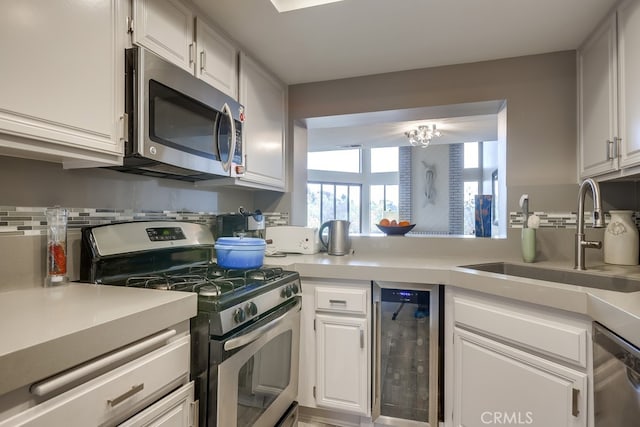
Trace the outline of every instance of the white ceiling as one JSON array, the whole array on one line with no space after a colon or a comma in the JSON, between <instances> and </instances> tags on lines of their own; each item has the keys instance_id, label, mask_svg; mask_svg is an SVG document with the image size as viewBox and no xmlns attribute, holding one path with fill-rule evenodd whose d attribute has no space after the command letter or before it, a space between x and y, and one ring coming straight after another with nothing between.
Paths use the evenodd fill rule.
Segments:
<instances>
[{"instance_id":1,"label":"white ceiling","mask_svg":"<svg viewBox=\"0 0 640 427\"><path fill-rule=\"evenodd\" d=\"M473 62L557 51L576 49L618 0L348 0L279 14L269 0L192 0L217 26L226 32L249 54L261 62L287 84L294 84L438 66ZM382 146L406 144L405 132L415 125L435 123L444 135L437 143L495 140L497 131L497 107L500 103L493 104L438 107L307 119L309 150L325 150L347 145Z\"/></svg>"},{"instance_id":2,"label":"white ceiling","mask_svg":"<svg viewBox=\"0 0 640 427\"><path fill-rule=\"evenodd\" d=\"M614 5L617 0L348 0L279 14L269 0L192 0L195 4L249 53L265 65L287 84L310 82L437 66L472 62L573 49L577 48L589 33Z\"/></svg>"}]
</instances>

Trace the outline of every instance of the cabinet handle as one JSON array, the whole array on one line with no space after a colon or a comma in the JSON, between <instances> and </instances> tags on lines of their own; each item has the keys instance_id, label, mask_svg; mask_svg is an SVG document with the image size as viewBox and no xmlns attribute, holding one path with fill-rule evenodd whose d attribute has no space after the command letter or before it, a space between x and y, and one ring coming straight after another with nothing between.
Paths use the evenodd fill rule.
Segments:
<instances>
[{"instance_id":1,"label":"cabinet handle","mask_svg":"<svg viewBox=\"0 0 640 427\"><path fill-rule=\"evenodd\" d=\"M606 160L612 160L616 159L619 155L619 147L621 140L621 138L617 137L615 137L611 140L607 140L606 143Z\"/></svg>"},{"instance_id":2,"label":"cabinet handle","mask_svg":"<svg viewBox=\"0 0 640 427\"><path fill-rule=\"evenodd\" d=\"M330 304L334 304L347 305L347 301L345 300L338 300L330 299L329 302Z\"/></svg>"},{"instance_id":3,"label":"cabinet handle","mask_svg":"<svg viewBox=\"0 0 640 427\"><path fill-rule=\"evenodd\" d=\"M128 391L117 397L116 398L107 400L107 403L112 407L113 407L119 404L125 400L129 398L138 393L144 389L144 383L141 383L141 384L134 386Z\"/></svg>"},{"instance_id":4,"label":"cabinet handle","mask_svg":"<svg viewBox=\"0 0 640 427\"><path fill-rule=\"evenodd\" d=\"M572 391L572 416L577 417L578 417L579 413L578 404L579 393L579 389L573 388Z\"/></svg>"},{"instance_id":5,"label":"cabinet handle","mask_svg":"<svg viewBox=\"0 0 640 427\"><path fill-rule=\"evenodd\" d=\"M201 71L204 71L206 68L206 55L204 50L200 52L200 67Z\"/></svg>"},{"instance_id":6,"label":"cabinet handle","mask_svg":"<svg viewBox=\"0 0 640 427\"><path fill-rule=\"evenodd\" d=\"M195 57L194 51L194 47L195 47L194 43L190 43L192 44L189 44L189 63L190 65L193 64L194 60L194 55Z\"/></svg>"},{"instance_id":7,"label":"cabinet handle","mask_svg":"<svg viewBox=\"0 0 640 427\"><path fill-rule=\"evenodd\" d=\"M606 139L606 160L613 160L614 158L614 153L613 155L614 147L614 141L608 139L607 141Z\"/></svg>"},{"instance_id":8,"label":"cabinet handle","mask_svg":"<svg viewBox=\"0 0 640 427\"><path fill-rule=\"evenodd\" d=\"M194 402L191 402L192 416L192 427L199 427L199 400L195 400Z\"/></svg>"},{"instance_id":9,"label":"cabinet handle","mask_svg":"<svg viewBox=\"0 0 640 427\"><path fill-rule=\"evenodd\" d=\"M360 331L360 348L363 349L365 348L364 337L364 332L361 328Z\"/></svg>"},{"instance_id":10,"label":"cabinet handle","mask_svg":"<svg viewBox=\"0 0 640 427\"><path fill-rule=\"evenodd\" d=\"M164 331L139 342L120 349L108 355L92 361L78 367L72 370L63 372L31 386L30 393L39 396L43 396L68 385L73 382L89 376L95 375L101 370L113 364L118 363L132 356L140 353L144 351L149 351L155 346L161 344L176 334L176 330L172 329Z\"/></svg>"}]
</instances>

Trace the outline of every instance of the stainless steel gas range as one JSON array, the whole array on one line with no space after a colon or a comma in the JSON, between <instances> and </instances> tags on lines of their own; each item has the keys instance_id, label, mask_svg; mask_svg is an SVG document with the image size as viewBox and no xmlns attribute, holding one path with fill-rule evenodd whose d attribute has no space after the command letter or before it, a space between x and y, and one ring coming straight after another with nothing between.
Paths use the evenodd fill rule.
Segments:
<instances>
[{"instance_id":1,"label":"stainless steel gas range","mask_svg":"<svg viewBox=\"0 0 640 427\"><path fill-rule=\"evenodd\" d=\"M143 287L155 290L198 292L198 314L191 322L192 361L191 375L196 384L196 398L200 403L200 426L215 427L297 425L297 391L301 284L298 273L277 268L264 268L253 270L224 270L212 262L214 240L211 231L204 225L182 222L158 221L118 223L86 228L82 230L81 281L109 285Z\"/></svg>"}]
</instances>

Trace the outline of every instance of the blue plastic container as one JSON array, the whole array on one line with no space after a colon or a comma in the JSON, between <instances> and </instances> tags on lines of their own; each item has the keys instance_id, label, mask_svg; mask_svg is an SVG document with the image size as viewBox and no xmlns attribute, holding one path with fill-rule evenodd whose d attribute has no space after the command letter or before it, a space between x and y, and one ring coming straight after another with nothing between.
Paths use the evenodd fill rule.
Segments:
<instances>
[{"instance_id":1,"label":"blue plastic container","mask_svg":"<svg viewBox=\"0 0 640 427\"><path fill-rule=\"evenodd\" d=\"M222 237L217 240L214 247L216 252L217 264L221 267L227 269L251 269L260 268L263 264L266 245L264 239L241 237Z\"/></svg>"}]
</instances>

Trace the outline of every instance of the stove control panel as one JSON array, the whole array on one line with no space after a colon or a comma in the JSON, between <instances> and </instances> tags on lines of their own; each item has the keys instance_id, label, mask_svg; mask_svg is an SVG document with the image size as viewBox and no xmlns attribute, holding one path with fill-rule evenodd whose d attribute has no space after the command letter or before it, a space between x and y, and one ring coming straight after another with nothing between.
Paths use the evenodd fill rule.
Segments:
<instances>
[{"instance_id":1,"label":"stove control panel","mask_svg":"<svg viewBox=\"0 0 640 427\"><path fill-rule=\"evenodd\" d=\"M146 228L146 232L148 236L151 241L166 241L181 240L185 240L186 238L183 231L181 227L155 227L153 228Z\"/></svg>"},{"instance_id":2,"label":"stove control panel","mask_svg":"<svg viewBox=\"0 0 640 427\"><path fill-rule=\"evenodd\" d=\"M238 327L242 324L248 322L282 304L284 299L289 299L298 295L301 290L300 279L296 279L283 284L251 298L250 301L244 301L232 306L217 313L216 320L212 321L210 325L210 331L213 336L221 336Z\"/></svg>"},{"instance_id":3,"label":"stove control panel","mask_svg":"<svg viewBox=\"0 0 640 427\"><path fill-rule=\"evenodd\" d=\"M246 318L246 316L245 311L241 308L236 308L233 314L233 318L234 322L238 324L244 322Z\"/></svg>"},{"instance_id":4,"label":"stove control panel","mask_svg":"<svg viewBox=\"0 0 640 427\"><path fill-rule=\"evenodd\" d=\"M253 302L250 302L246 304L245 310L246 314L250 317L256 316L258 313L258 309L257 305Z\"/></svg>"},{"instance_id":5,"label":"stove control panel","mask_svg":"<svg viewBox=\"0 0 640 427\"><path fill-rule=\"evenodd\" d=\"M295 283L284 286L281 291L281 297L286 299L290 298L295 295L298 294L299 290L297 283Z\"/></svg>"}]
</instances>

